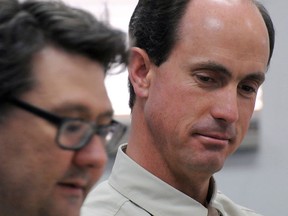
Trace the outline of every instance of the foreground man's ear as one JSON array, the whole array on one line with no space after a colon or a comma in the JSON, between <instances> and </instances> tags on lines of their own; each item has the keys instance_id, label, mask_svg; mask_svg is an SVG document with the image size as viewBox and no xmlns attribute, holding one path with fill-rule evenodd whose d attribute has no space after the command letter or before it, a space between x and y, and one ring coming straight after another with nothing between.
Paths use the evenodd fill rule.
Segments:
<instances>
[{"instance_id":1,"label":"foreground man's ear","mask_svg":"<svg viewBox=\"0 0 288 216\"><path fill-rule=\"evenodd\" d=\"M138 97L147 97L148 95L148 91L150 83L150 80L148 75L151 67L151 63L146 51L137 47L132 47L130 53L130 62L128 67L129 77L130 81L133 86L135 93Z\"/></svg>"}]
</instances>

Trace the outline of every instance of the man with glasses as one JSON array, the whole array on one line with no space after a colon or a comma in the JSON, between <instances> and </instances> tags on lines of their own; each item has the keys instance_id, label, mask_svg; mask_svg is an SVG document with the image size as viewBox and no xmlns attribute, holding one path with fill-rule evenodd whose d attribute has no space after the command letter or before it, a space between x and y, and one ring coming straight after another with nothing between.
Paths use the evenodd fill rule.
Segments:
<instances>
[{"instance_id":1,"label":"man with glasses","mask_svg":"<svg viewBox=\"0 0 288 216\"><path fill-rule=\"evenodd\" d=\"M113 64L126 66L127 54L124 34L100 22L87 12L67 6L60 2L34 1L0 0L0 141L0 216L7 216L77 216L83 201L90 189L100 177L107 159L105 146L115 145L119 140L125 131L125 126L113 119L113 110L105 88L104 81L106 73Z\"/></svg>"}]
</instances>

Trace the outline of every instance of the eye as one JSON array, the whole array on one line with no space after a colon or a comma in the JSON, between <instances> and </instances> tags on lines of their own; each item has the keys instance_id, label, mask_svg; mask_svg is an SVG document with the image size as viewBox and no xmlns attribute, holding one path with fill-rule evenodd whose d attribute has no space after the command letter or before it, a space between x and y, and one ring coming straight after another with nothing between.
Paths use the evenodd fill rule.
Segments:
<instances>
[{"instance_id":1,"label":"eye","mask_svg":"<svg viewBox=\"0 0 288 216\"><path fill-rule=\"evenodd\" d=\"M89 124L83 121L79 120L75 120L71 121L68 121L63 124L61 129L63 134L64 132L66 135L71 134L81 134L88 130L89 126L90 128Z\"/></svg>"},{"instance_id":2,"label":"eye","mask_svg":"<svg viewBox=\"0 0 288 216\"><path fill-rule=\"evenodd\" d=\"M66 132L73 133L77 132L78 131L82 130L83 126L80 124L70 124L66 126Z\"/></svg>"},{"instance_id":3,"label":"eye","mask_svg":"<svg viewBox=\"0 0 288 216\"><path fill-rule=\"evenodd\" d=\"M248 97L256 95L258 90L259 86L255 84L240 84L238 88L240 92L243 96L247 96Z\"/></svg>"},{"instance_id":4,"label":"eye","mask_svg":"<svg viewBox=\"0 0 288 216\"><path fill-rule=\"evenodd\" d=\"M103 137L107 136L107 134L113 130L113 121L111 121L107 124L108 123L104 124L99 124L97 125L97 129L96 133L101 136L105 136Z\"/></svg>"},{"instance_id":5,"label":"eye","mask_svg":"<svg viewBox=\"0 0 288 216\"><path fill-rule=\"evenodd\" d=\"M207 88L218 88L225 84L225 78L224 78L218 74L212 71L213 72L207 71L209 72L201 72L194 74L194 78L195 82L200 86L198 87Z\"/></svg>"},{"instance_id":6,"label":"eye","mask_svg":"<svg viewBox=\"0 0 288 216\"><path fill-rule=\"evenodd\" d=\"M244 91L254 93L252 92L256 92L256 90L252 87L247 85L243 85L242 88Z\"/></svg>"},{"instance_id":7,"label":"eye","mask_svg":"<svg viewBox=\"0 0 288 216\"><path fill-rule=\"evenodd\" d=\"M97 129L96 133L101 136L104 137L109 133L110 129L111 126L109 125L100 125L102 126L99 125Z\"/></svg>"},{"instance_id":8,"label":"eye","mask_svg":"<svg viewBox=\"0 0 288 216\"><path fill-rule=\"evenodd\" d=\"M197 74L196 77L198 80L205 83L214 82L214 79L206 75Z\"/></svg>"}]
</instances>

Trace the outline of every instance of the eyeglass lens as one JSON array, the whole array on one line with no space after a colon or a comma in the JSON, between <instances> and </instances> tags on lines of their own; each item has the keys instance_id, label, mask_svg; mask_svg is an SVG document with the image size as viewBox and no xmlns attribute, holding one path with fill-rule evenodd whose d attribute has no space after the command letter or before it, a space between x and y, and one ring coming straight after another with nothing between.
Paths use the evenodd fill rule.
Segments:
<instances>
[{"instance_id":1,"label":"eyeglass lens","mask_svg":"<svg viewBox=\"0 0 288 216\"><path fill-rule=\"evenodd\" d=\"M103 126L97 126L90 123L79 120L71 120L63 123L59 129L57 137L57 140L60 146L69 149L75 149L80 148L87 144L94 135L97 134L102 138L105 145L117 144L126 130L126 126L119 123L113 121L111 125Z\"/></svg>"}]
</instances>

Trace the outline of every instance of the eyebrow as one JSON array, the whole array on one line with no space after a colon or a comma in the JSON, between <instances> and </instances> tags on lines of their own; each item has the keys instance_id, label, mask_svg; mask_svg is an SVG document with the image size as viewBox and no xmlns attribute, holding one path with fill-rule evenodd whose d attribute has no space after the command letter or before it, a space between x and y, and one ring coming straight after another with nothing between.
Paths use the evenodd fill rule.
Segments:
<instances>
[{"instance_id":1,"label":"eyebrow","mask_svg":"<svg viewBox=\"0 0 288 216\"><path fill-rule=\"evenodd\" d=\"M91 112L92 111L85 106L81 105L77 105L69 103L65 104L60 106L52 109L51 111L57 113L71 113L69 114L73 113L80 114L86 117L87 118L91 118L95 115ZM96 115L97 120L105 118L112 118L114 115L114 111L111 109L107 109L107 110L103 112L97 113L97 117Z\"/></svg>"},{"instance_id":2,"label":"eyebrow","mask_svg":"<svg viewBox=\"0 0 288 216\"><path fill-rule=\"evenodd\" d=\"M246 78L246 79L255 80L259 82L261 85L265 80L265 74L261 72L255 72L257 73L249 74Z\"/></svg>"},{"instance_id":3,"label":"eyebrow","mask_svg":"<svg viewBox=\"0 0 288 216\"><path fill-rule=\"evenodd\" d=\"M113 118L114 114L113 110L107 110L106 112L100 113L97 117L98 120L102 118Z\"/></svg>"},{"instance_id":4,"label":"eyebrow","mask_svg":"<svg viewBox=\"0 0 288 216\"><path fill-rule=\"evenodd\" d=\"M197 67L203 69L205 69L221 73L227 77L231 78L232 76L232 74L229 69L228 69L222 65L213 61L208 61L206 62L197 64ZM265 73L258 71L251 73L247 75L244 79L251 79L256 80L260 83L263 83L265 80Z\"/></svg>"},{"instance_id":5,"label":"eyebrow","mask_svg":"<svg viewBox=\"0 0 288 216\"><path fill-rule=\"evenodd\" d=\"M225 67L222 65L212 61L209 61L205 62L197 63L196 66L197 68L209 70L221 73L225 75L226 76L231 77L232 75L230 71Z\"/></svg>"}]
</instances>

